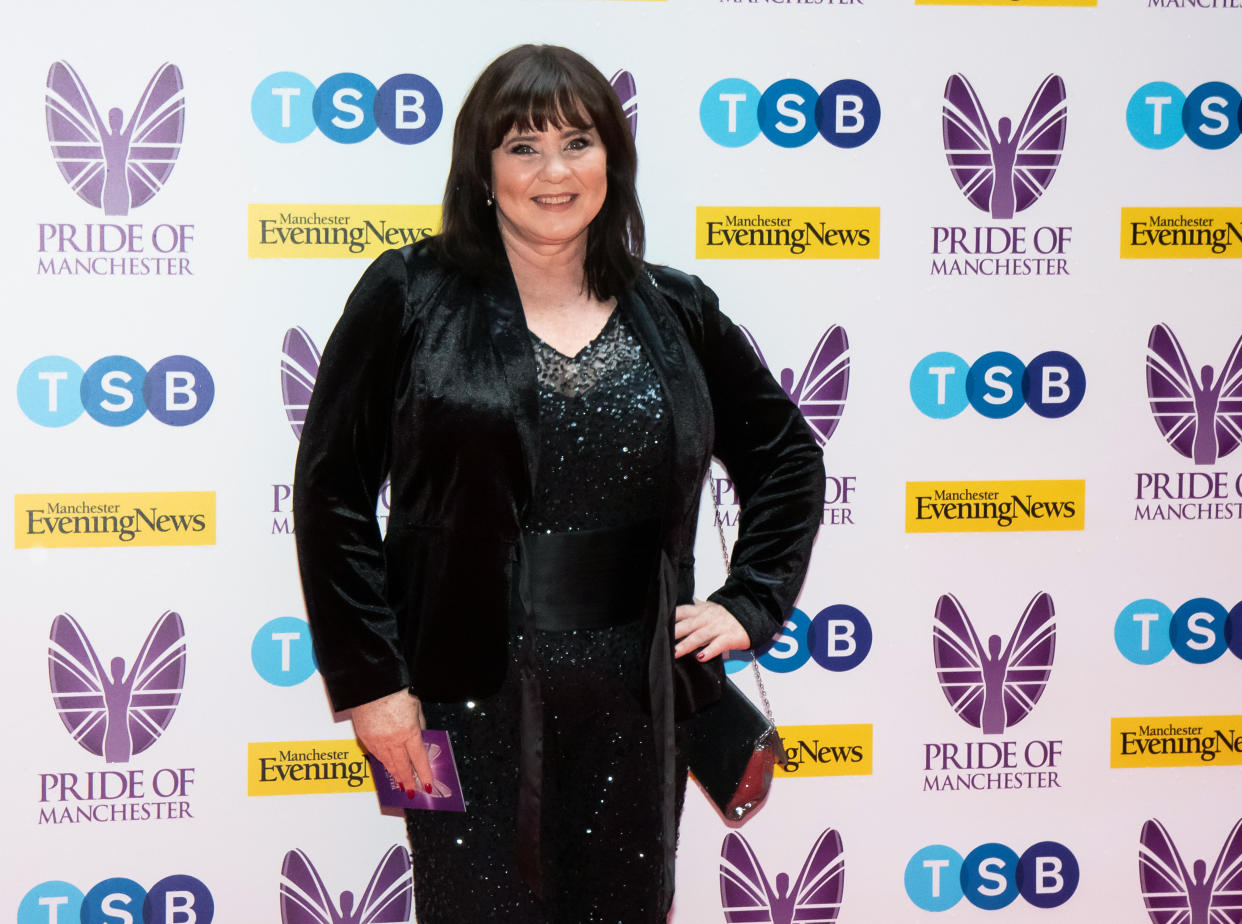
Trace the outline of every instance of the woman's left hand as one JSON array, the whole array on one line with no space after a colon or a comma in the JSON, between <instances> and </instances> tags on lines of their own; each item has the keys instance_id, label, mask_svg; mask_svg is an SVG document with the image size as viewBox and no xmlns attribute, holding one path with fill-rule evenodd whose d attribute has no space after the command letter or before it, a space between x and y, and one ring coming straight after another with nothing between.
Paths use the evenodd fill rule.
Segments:
<instances>
[{"instance_id":1,"label":"woman's left hand","mask_svg":"<svg viewBox=\"0 0 1242 924\"><path fill-rule=\"evenodd\" d=\"M744 628L728 610L716 603L697 600L693 604L677 606L675 612L675 638L679 640L674 650L675 657L679 658L697 649L696 659L706 661L730 651L749 648L750 640Z\"/></svg>"}]
</instances>

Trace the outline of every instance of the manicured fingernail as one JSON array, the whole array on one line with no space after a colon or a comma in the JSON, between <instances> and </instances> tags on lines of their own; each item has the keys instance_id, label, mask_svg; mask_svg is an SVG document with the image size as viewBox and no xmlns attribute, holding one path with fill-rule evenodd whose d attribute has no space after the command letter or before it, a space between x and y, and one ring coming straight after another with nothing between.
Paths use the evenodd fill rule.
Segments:
<instances>
[{"instance_id":1,"label":"manicured fingernail","mask_svg":"<svg viewBox=\"0 0 1242 924\"><path fill-rule=\"evenodd\" d=\"M706 653L701 651L696 655L697 660L701 662L707 659Z\"/></svg>"},{"instance_id":2,"label":"manicured fingernail","mask_svg":"<svg viewBox=\"0 0 1242 924\"><path fill-rule=\"evenodd\" d=\"M424 785L424 789L427 794L432 794L432 784L428 783Z\"/></svg>"},{"instance_id":3,"label":"manicured fingernail","mask_svg":"<svg viewBox=\"0 0 1242 924\"><path fill-rule=\"evenodd\" d=\"M406 791L407 797L412 799L416 796L416 792L412 789L407 789Z\"/></svg>"}]
</instances>

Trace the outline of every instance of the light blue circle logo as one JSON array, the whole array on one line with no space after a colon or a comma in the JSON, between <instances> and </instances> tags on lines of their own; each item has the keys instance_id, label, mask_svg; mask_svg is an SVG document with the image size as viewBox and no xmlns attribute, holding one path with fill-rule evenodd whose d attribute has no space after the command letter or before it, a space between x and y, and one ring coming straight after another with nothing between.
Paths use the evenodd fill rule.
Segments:
<instances>
[{"instance_id":1,"label":"light blue circle logo","mask_svg":"<svg viewBox=\"0 0 1242 924\"><path fill-rule=\"evenodd\" d=\"M873 638L871 626L863 613L854 607L843 604L834 604L820 611L812 621L807 637L807 646L816 663L827 670L838 672L851 670L863 662L871 650Z\"/></svg>"},{"instance_id":2,"label":"light blue circle logo","mask_svg":"<svg viewBox=\"0 0 1242 924\"><path fill-rule=\"evenodd\" d=\"M19 406L29 419L44 427L62 427L77 419L83 411L81 392L83 372L78 364L63 356L45 356L29 364L19 376L17 390Z\"/></svg>"},{"instance_id":3,"label":"light blue circle logo","mask_svg":"<svg viewBox=\"0 0 1242 924\"><path fill-rule=\"evenodd\" d=\"M1206 149L1221 149L1230 145L1238 138L1241 130L1239 123L1242 95L1229 84L1214 81L1200 85L1187 96L1182 113L1182 124L1188 137L1197 145Z\"/></svg>"},{"instance_id":4,"label":"light blue circle logo","mask_svg":"<svg viewBox=\"0 0 1242 924\"><path fill-rule=\"evenodd\" d=\"M963 861L961 855L952 848L944 845L931 845L916 852L905 867L904 882L907 895L916 906L924 910L936 912L950 909L960 901L962 894L962 871Z\"/></svg>"},{"instance_id":5,"label":"light blue circle logo","mask_svg":"<svg viewBox=\"0 0 1242 924\"><path fill-rule=\"evenodd\" d=\"M804 665L810 657L808 642L808 632L811 622L806 613L795 608L784 624L781 632L769 646L758 654L758 659L761 666L775 673L788 673L796 670Z\"/></svg>"},{"instance_id":6,"label":"light blue circle logo","mask_svg":"<svg viewBox=\"0 0 1242 924\"><path fill-rule=\"evenodd\" d=\"M816 114L820 132L827 142L839 148L853 148L861 146L871 139L878 129L881 112L878 98L868 85L854 79L843 79L831 83L821 94L816 106Z\"/></svg>"},{"instance_id":7,"label":"light blue circle logo","mask_svg":"<svg viewBox=\"0 0 1242 924\"><path fill-rule=\"evenodd\" d=\"M18 906L16 920L18 924L47 924L51 921L55 921L59 924L79 924L82 919L83 894L77 887L67 882L54 880L40 883L27 892Z\"/></svg>"},{"instance_id":8,"label":"light blue circle logo","mask_svg":"<svg viewBox=\"0 0 1242 924\"><path fill-rule=\"evenodd\" d=\"M1063 417L1077 409L1085 394L1085 374L1080 363L1073 357L1061 351L1047 351L1036 356L1027 366L1022 378L1022 391L1031 410L1039 416L1053 419Z\"/></svg>"},{"instance_id":9,"label":"light blue circle logo","mask_svg":"<svg viewBox=\"0 0 1242 924\"><path fill-rule=\"evenodd\" d=\"M970 368L961 357L949 352L936 352L925 357L915 366L910 379L910 394L917 408L926 415L938 419L952 418L964 410L968 403L966 381Z\"/></svg>"},{"instance_id":10,"label":"light blue circle logo","mask_svg":"<svg viewBox=\"0 0 1242 924\"><path fill-rule=\"evenodd\" d=\"M314 94L312 108L315 123L323 134L331 140L345 144L358 143L373 134L377 126L374 116L376 88L368 79L360 75L348 72L335 74L323 82Z\"/></svg>"},{"instance_id":11,"label":"light blue circle logo","mask_svg":"<svg viewBox=\"0 0 1242 924\"><path fill-rule=\"evenodd\" d=\"M1173 612L1168 606L1157 600L1144 598L1131 603L1122 610L1115 623L1114 636L1118 650L1127 660L1140 665L1154 664L1164 659L1172 651L1171 632L1173 620Z\"/></svg>"},{"instance_id":12,"label":"light blue circle logo","mask_svg":"<svg viewBox=\"0 0 1242 924\"><path fill-rule=\"evenodd\" d=\"M305 681L317 670L308 622L292 617L279 617L264 624L256 634L252 642L251 653L253 666L259 675L270 684L285 687L297 685Z\"/></svg>"},{"instance_id":13,"label":"light blue circle logo","mask_svg":"<svg viewBox=\"0 0 1242 924\"><path fill-rule=\"evenodd\" d=\"M83 900L81 915L81 924L116 924L127 915L134 921L142 920L143 905L146 898L146 892L137 882L126 878L117 877L103 880L88 891Z\"/></svg>"},{"instance_id":14,"label":"light blue circle logo","mask_svg":"<svg viewBox=\"0 0 1242 924\"><path fill-rule=\"evenodd\" d=\"M740 78L726 78L712 85L703 96L700 106L700 122L706 134L717 144L727 147L741 147L751 142L758 136L760 129L758 114L760 93L754 85Z\"/></svg>"},{"instance_id":15,"label":"light blue circle logo","mask_svg":"<svg viewBox=\"0 0 1242 924\"><path fill-rule=\"evenodd\" d=\"M98 422L108 426L117 427L128 425L141 418L147 409L143 394L143 383L146 376L146 369L133 358L120 355L105 356L89 366L83 374L81 389L81 401L88 415Z\"/></svg>"},{"instance_id":16,"label":"light blue circle logo","mask_svg":"<svg viewBox=\"0 0 1242 924\"><path fill-rule=\"evenodd\" d=\"M1164 149L1172 146L1184 136L1183 115L1186 98L1179 88L1170 83L1159 81L1143 85L1132 96L1126 108L1126 123L1132 137L1143 146L1153 149Z\"/></svg>"},{"instance_id":17,"label":"light blue circle logo","mask_svg":"<svg viewBox=\"0 0 1242 924\"><path fill-rule=\"evenodd\" d=\"M394 76L383 83L376 92L374 107L375 121L380 131L391 140L406 145L418 144L430 137L439 128L443 115L443 104L437 89L425 77L407 73Z\"/></svg>"},{"instance_id":18,"label":"light blue circle logo","mask_svg":"<svg viewBox=\"0 0 1242 924\"><path fill-rule=\"evenodd\" d=\"M156 362L147 373L142 389L144 400L150 413L162 423L173 426L185 426L197 422L208 412L214 400L214 380L205 366L194 358L183 355L173 355Z\"/></svg>"},{"instance_id":19,"label":"light blue circle logo","mask_svg":"<svg viewBox=\"0 0 1242 924\"><path fill-rule=\"evenodd\" d=\"M723 657L723 664L726 674L733 674L746 669L753 659L753 654L750 650L742 649L727 652Z\"/></svg>"},{"instance_id":20,"label":"light blue circle logo","mask_svg":"<svg viewBox=\"0 0 1242 924\"><path fill-rule=\"evenodd\" d=\"M153 885L144 902L143 907L146 924L210 924L214 917L214 899L205 885L195 877L186 875L171 875Z\"/></svg>"},{"instance_id":21,"label":"light blue circle logo","mask_svg":"<svg viewBox=\"0 0 1242 924\"><path fill-rule=\"evenodd\" d=\"M1172 617L1171 646L1186 661L1195 664L1205 664L1217 660L1228 648L1227 630L1229 614L1223 605L1208 598L1193 598L1177 608Z\"/></svg>"},{"instance_id":22,"label":"light blue circle logo","mask_svg":"<svg viewBox=\"0 0 1242 924\"><path fill-rule=\"evenodd\" d=\"M312 110L316 86L305 77L293 72L279 72L269 76L259 83L252 95L251 106L252 119L261 132L271 140L281 143L294 143L307 137L315 130L315 120Z\"/></svg>"},{"instance_id":23,"label":"light blue circle logo","mask_svg":"<svg viewBox=\"0 0 1242 924\"><path fill-rule=\"evenodd\" d=\"M1025 402L1022 386L1025 366L1015 355L1003 351L993 351L982 356L971 366L966 378L966 391L969 402L981 415L993 419L1007 418L1020 410Z\"/></svg>"},{"instance_id":24,"label":"light blue circle logo","mask_svg":"<svg viewBox=\"0 0 1242 924\"><path fill-rule=\"evenodd\" d=\"M997 843L982 844L970 852L964 860L962 875L962 891L969 902L984 910L998 910L1011 904L1019 894L1017 879L1019 857L1010 847Z\"/></svg>"},{"instance_id":25,"label":"light blue circle logo","mask_svg":"<svg viewBox=\"0 0 1242 924\"><path fill-rule=\"evenodd\" d=\"M818 134L818 128L815 117L818 95L814 87L804 81L787 77L774 83L761 95L758 107L758 124L765 137L780 147L791 148L803 146Z\"/></svg>"}]
</instances>

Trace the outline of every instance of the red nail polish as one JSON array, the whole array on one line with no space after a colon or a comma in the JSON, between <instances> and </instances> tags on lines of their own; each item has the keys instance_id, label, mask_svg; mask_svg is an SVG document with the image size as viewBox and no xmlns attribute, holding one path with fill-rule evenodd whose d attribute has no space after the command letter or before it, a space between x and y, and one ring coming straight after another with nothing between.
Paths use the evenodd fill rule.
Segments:
<instances>
[{"instance_id":1,"label":"red nail polish","mask_svg":"<svg viewBox=\"0 0 1242 924\"><path fill-rule=\"evenodd\" d=\"M406 792L407 797L412 799L416 796L416 792L412 789L407 789Z\"/></svg>"},{"instance_id":2,"label":"red nail polish","mask_svg":"<svg viewBox=\"0 0 1242 924\"><path fill-rule=\"evenodd\" d=\"M428 783L424 785L424 789L427 794L432 794L432 784Z\"/></svg>"},{"instance_id":3,"label":"red nail polish","mask_svg":"<svg viewBox=\"0 0 1242 924\"><path fill-rule=\"evenodd\" d=\"M701 662L706 660L706 656L705 652L701 652L697 653L696 658Z\"/></svg>"}]
</instances>

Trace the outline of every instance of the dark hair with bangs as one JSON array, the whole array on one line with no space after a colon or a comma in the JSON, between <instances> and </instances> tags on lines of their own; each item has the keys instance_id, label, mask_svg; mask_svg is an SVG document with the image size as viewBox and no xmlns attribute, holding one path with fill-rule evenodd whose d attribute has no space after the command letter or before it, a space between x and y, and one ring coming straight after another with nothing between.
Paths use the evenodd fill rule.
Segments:
<instances>
[{"instance_id":1,"label":"dark hair with bangs","mask_svg":"<svg viewBox=\"0 0 1242 924\"><path fill-rule=\"evenodd\" d=\"M637 165L634 141L621 105L607 79L581 55L561 46L526 44L505 52L483 71L464 100L455 125L450 169L443 199L442 231L436 242L440 253L451 263L470 273L491 273L506 267L506 257L493 207L487 204L491 183L491 155L511 129L542 132L550 127L596 128L607 154L605 202L588 228L584 279L588 291L600 301L617 295L635 278L644 249L644 227L635 187Z\"/></svg>"}]
</instances>

